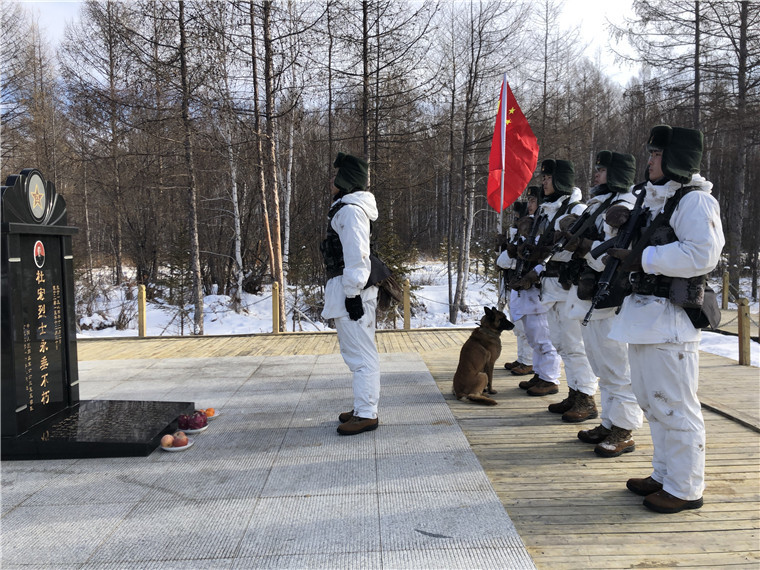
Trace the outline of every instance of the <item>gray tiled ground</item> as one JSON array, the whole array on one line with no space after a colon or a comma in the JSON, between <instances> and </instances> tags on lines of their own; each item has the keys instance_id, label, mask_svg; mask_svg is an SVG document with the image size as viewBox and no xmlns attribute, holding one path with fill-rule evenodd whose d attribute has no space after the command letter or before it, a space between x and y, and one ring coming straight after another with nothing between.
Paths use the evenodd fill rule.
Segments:
<instances>
[{"instance_id":1,"label":"gray tiled ground","mask_svg":"<svg viewBox=\"0 0 760 570\"><path fill-rule=\"evenodd\" d=\"M350 438L336 435L337 413L351 409L350 374L339 355L145 360L84 362L80 366L82 399L144 399L194 401L200 407L213 406L222 413L186 452L168 453L158 450L144 458L2 462L2 568L166 569L194 567L229 569L268 568L422 568L534 568L528 553L421 358L410 354L382 355L381 428Z\"/></svg>"}]
</instances>

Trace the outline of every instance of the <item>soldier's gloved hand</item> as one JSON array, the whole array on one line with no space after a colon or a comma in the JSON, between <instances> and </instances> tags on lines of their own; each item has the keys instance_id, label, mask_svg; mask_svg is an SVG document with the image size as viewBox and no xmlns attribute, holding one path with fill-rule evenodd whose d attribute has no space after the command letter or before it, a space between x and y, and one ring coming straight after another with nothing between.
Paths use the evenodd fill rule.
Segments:
<instances>
[{"instance_id":1,"label":"soldier's gloved hand","mask_svg":"<svg viewBox=\"0 0 760 570\"><path fill-rule=\"evenodd\" d=\"M641 254L636 255L638 256L631 255L631 250L618 248L611 248L606 252L608 257L620 259L621 263L620 267L623 271L634 272L643 270L641 262ZM608 261L604 261L605 265L609 262Z\"/></svg>"},{"instance_id":2,"label":"soldier's gloved hand","mask_svg":"<svg viewBox=\"0 0 760 570\"><path fill-rule=\"evenodd\" d=\"M586 238L576 238L570 241L565 249L575 252L574 253L573 257L577 259L583 258L591 249L593 244L593 240Z\"/></svg>"},{"instance_id":3,"label":"soldier's gloved hand","mask_svg":"<svg viewBox=\"0 0 760 570\"><path fill-rule=\"evenodd\" d=\"M517 283L517 288L524 290L530 289L533 285L535 283L539 280L539 276L535 270L531 270L520 279Z\"/></svg>"},{"instance_id":4,"label":"soldier's gloved hand","mask_svg":"<svg viewBox=\"0 0 760 570\"><path fill-rule=\"evenodd\" d=\"M361 296L357 296L353 297L347 297L345 300L345 306L349 314L350 319L356 321L360 319L364 314Z\"/></svg>"},{"instance_id":5,"label":"soldier's gloved hand","mask_svg":"<svg viewBox=\"0 0 760 570\"><path fill-rule=\"evenodd\" d=\"M627 207L620 205L614 205L608 209L605 215L605 220L608 225L615 228L620 228L627 222L630 217L630 211Z\"/></svg>"}]
</instances>

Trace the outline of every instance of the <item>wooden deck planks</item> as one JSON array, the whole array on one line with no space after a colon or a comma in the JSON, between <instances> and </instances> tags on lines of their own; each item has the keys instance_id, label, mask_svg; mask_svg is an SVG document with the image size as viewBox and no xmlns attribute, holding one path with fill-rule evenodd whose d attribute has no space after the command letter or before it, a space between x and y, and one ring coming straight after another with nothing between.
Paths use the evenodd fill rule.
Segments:
<instances>
[{"instance_id":1,"label":"wooden deck planks","mask_svg":"<svg viewBox=\"0 0 760 570\"><path fill-rule=\"evenodd\" d=\"M705 507L671 516L652 513L641 506L642 499L625 490L626 478L647 475L651 472L651 441L647 426L635 434L638 450L615 459L596 458L590 446L576 439L577 430L592 427L592 423L570 425L546 411L546 405L562 398L530 398L516 386L520 379L501 368L495 373L498 407L483 407L455 400L451 392L451 382L461 347L472 329L430 329L415 331L378 331L377 344L380 352L419 352L437 383L525 543L538 568L719 567L756 568L760 565L760 434L751 428L760 422L760 400L755 395L758 388L758 368L736 366L732 360L701 354L700 394L721 412L706 409L707 447ZM293 334L173 339L129 339L78 342L80 360L246 355L323 354L339 351L335 333ZM501 363L515 358L514 335L504 335ZM734 413L749 421L748 425L726 418Z\"/></svg>"}]
</instances>

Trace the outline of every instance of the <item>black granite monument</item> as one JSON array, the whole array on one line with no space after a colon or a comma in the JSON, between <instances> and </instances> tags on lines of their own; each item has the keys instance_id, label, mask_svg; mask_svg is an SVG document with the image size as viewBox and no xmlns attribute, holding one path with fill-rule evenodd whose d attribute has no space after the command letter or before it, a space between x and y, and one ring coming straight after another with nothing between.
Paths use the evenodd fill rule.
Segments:
<instances>
[{"instance_id":1,"label":"black granite monument","mask_svg":"<svg viewBox=\"0 0 760 570\"><path fill-rule=\"evenodd\" d=\"M177 416L194 410L194 403L109 400L80 401L76 342L73 257L71 236L79 230L67 225L66 202L37 169L27 169L16 175L9 176L2 189L2 272L1 277L2 355L0 391L1 459L39 459L149 455L159 444L161 436L176 429Z\"/></svg>"}]
</instances>

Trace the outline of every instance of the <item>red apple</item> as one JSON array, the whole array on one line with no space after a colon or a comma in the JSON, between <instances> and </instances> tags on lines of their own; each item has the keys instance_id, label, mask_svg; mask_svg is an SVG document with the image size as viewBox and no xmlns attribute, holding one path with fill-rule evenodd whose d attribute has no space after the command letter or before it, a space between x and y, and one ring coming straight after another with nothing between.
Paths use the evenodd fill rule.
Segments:
<instances>
[{"instance_id":1,"label":"red apple","mask_svg":"<svg viewBox=\"0 0 760 570\"><path fill-rule=\"evenodd\" d=\"M174 442L174 437L170 434L166 434L161 438L160 445L165 448L169 448L173 446Z\"/></svg>"},{"instance_id":2,"label":"red apple","mask_svg":"<svg viewBox=\"0 0 760 570\"><path fill-rule=\"evenodd\" d=\"M188 443L188 439L185 433L181 431L178 431L173 434L173 447L185 447Z\"/></svg>"}]
</instances>

